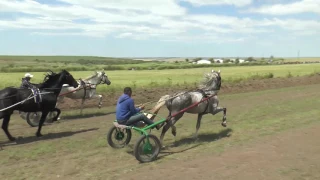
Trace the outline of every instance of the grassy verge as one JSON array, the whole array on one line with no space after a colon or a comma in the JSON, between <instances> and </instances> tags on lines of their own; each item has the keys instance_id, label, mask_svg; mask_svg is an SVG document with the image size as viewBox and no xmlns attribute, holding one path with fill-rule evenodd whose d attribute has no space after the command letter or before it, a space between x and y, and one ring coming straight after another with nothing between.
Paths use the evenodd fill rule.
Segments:
<instances>
[{"instance_id":1,"label":"grassy verge","mask_svg":"<svg viewBox=\"0 0 320 180\"><path fill-rule=\"evenodd\" d=\"M212 68L207 68L186 69L172 70L164 70L142 71L106 71L107 74L112 83L110 86L102 85L98 86L97 90L101 92L113 92L121 90L126 86L130 86L134 88L146 89L150 88L159 87L184 86L190 86L199 83L202 79L203 73L210 72ZM244 81L248 79L258 79L282 77L300 76L314 74L320 71L320 64L307 64L303 65L261 66L249 67L245 66L239 67L221 67L223 82L237 82ZM11 86L19 86L24 73L0 73L1 78L0 88ZM86 77L92 74L92 71L70 71L76 79ZM35 78L31 81L39 84L43 79L43 72L34 72Z\"/></svg>"}]
</instances>

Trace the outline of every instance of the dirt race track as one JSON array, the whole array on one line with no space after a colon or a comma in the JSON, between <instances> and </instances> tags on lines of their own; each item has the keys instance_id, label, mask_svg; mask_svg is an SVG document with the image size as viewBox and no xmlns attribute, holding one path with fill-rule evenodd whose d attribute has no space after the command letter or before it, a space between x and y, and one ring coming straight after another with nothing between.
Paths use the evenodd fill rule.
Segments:
<instances>
[{"instance_id":1,"label":"dirt race track","mask_svg":"<svg viewBox=\"0 0 320 180\"><path fill-rule=\"evenodd\" d=\"M320 123L312 127L297 129L274 136L259 139L260 143L251 143L240 148L238 147L232 148L219 155L214 156L210 155L197 158L191 161L173 161L159 165L156 169L148 167L143 168L136 172L130 174L130 178L122 178L125 179L150 179L150 175L154 179L200 179L243 180L247 179L254 180L258 179L261 180L283 180L308 179L313 180L320 179L320 142L318 138L320 135ZM168 176L164 178L164 174L168 174Z\"/></svg>"},{"instance_id":2,"label":"dirt race track","mask_svg":"<svg viewBox=\"0 0 320 180\"><path fill-rule=\"evenodd\" d=\"M162 150L158 160L151 163L139 164L132 154L133 146L138 136L134 133L130 145L122 150L114 150L107 145L105 136L114 118L113 114L104 116L61 121L52 125L44 126L42 131L43 137L39 138L35 137L36 128L29 127L25 121L16 116L10 122L9 130L13 136L19 137L15 143L8 142L2 130L0 135L0 163L0 180L23 179L127 179L220 179L271 180L320 179L320 124L319 120L320 114L318 108L320 104L320 76L286 79L276 79L253 81L240 85L224 87L219 97L221 106L227 106L228 127L224 128L220 126L222 115L220 114L213 117L209 115L205 116L200 128L198 141L193 141L192 136L195 131L196 115L184 114L183 119L177 122L177 137L173 137L169 130L164 141L167 148ZM167 112L164 107L159 113L165 116ZM159 137L159 132L151 132ZM143 102L144 98L136 97ZM262 91L271 87L272 90ZM249 91L251 93L239 93ZM170 90L163 90L162 93Z\"/></svg>"}]
</instances>

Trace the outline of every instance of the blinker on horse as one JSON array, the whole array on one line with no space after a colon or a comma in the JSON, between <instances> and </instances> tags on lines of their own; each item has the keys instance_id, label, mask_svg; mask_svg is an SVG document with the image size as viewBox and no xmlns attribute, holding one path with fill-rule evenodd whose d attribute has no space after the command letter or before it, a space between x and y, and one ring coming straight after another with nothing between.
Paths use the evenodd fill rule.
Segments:
<instances>
[{"instance_id":1,"label":"blinker on horse","mask_svg":"<svg viewBox=\"0 0 320 180\"><path fill-rule=\"evenodd\" d=\"M22 89L11 87L7 87L1 90L0 91L0 119L3 119L2 128L10 141L14 141L16 139L9 133L8 128L10 118L14 111L15 110L26 112L37 112L41 110L42 114L36 134L37 138L38 137L42 136L41 131L42 126L46 118L47 114L51 111L56 110L60 112L60 110L55 107L57 100L59 94L64 83L76 88L79 84L77 82L69 72L63 69L60 73L56 73L52 72L52 71L45 76L43 83L39 84L38 87L40 94L43 94L39 103L35 102L33 98L26 100L26 99L30 98L33 94L30 89ZM16 105L12 107L7 109L6 108L11 106Z\"/></svg>"}]
</instances>

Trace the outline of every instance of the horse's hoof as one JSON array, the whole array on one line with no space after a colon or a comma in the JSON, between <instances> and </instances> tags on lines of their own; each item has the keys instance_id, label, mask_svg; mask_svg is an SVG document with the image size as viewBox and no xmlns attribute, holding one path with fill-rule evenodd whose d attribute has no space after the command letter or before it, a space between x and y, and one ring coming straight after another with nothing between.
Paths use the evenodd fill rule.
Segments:
<instances>
[{"instance_id":1,"label":"horse's hoof","mask_svg":"<svg viewBox=\"0 0 320 180\"><path fill-rule=\"evenodd\" d=\"M161 148L162 149L167 149L167 146L162 145Z\"/></svg>"},{"instance_id":2,"label":"horse's hoof","mask_svg":"<svg viewBox=\"0 0 320 180\"><path fill-rule=\"evenodd\" d=\"M37 138L38 137L42 137L43 135L40 133L36 133Z\"/></svg>"},{"instance_id":3,"label":"horse's hoof","mask_svg":"<svg viewBox=\"0 0 320 180\"><path fill-rule=\"evenodd\" d=\"M198 135L194 135L193 138L194 140L198 140Z\"/></svg>"},{"instance_id":4,"label":"horse's hoof","mask_svg":"<svg viewBox=\"0 0 320 180\"><path fill-rule=\"evenodd\" d=\"M13 137L9 137L10 142L11 141L15 141L17 139Z\"/></svg>"},{"instance_id":5,"label":"horse's hoof","mask_svg":"<svg viewBox=\"0 0 320 180\"><path fill-rule=\"evenodd\" d=\"M223 127L227 127L227 123L226 122L222 122L221 124Z\"/></svg>"}]
</instances>

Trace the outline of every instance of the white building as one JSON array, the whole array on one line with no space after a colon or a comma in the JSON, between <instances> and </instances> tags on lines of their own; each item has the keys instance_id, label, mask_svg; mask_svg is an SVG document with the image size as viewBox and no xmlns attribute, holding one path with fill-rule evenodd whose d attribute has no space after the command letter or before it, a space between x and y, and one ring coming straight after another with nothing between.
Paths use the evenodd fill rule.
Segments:
<instances>
[{"instance_id":1,"label":"white building","mask_svg":"<svg viewBox=\"0 0 320 180\"><path fill-rule=\"evenodd\" d=\"M244 63L245 61L246 60L240 59L239 58L239 63ZM237 59L230 59L230 62L234 62L235 64L236 60Z\"/></svg>"},{"instance_id":2,"label":"white building","mask_svg":"<svg viewBox=\"0 0 320 180\"><path fill-rule=\"evenodd\" d=\"M203 59L198 61L197 60L197 64L211 64L211 61Z\"/></svg>"},{"instance_id":3,"label":"white building","mask_svg":"<svg viewBox=\"0 0 320 180\"><path fill-rule=\"evenodd\" d=\"M239 63L244 63L245 61L246 60L240 59L239 58Z\"/></svg>"}]
</instances>

